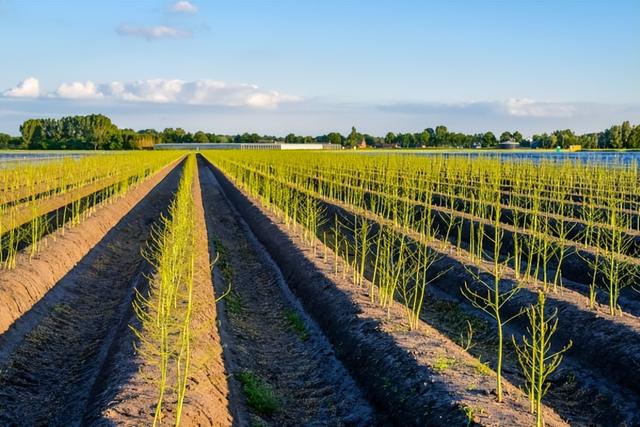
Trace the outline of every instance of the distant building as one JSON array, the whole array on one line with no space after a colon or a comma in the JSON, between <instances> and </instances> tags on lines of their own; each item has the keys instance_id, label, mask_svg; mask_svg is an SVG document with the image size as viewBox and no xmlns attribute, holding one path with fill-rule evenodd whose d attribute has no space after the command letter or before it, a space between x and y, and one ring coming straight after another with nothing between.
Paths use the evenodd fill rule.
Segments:
<instances>
[{"instance_id":1,"label":"distant building","mask_svg":"<svg viewBox=\"0 0 640 427\"><path fill-rule=\"evenodd\" d=\"M146 150L150 150L154 148L158 141L158 137L154 135L150 134L136 134L133 138L133 144L135 148L140 149Z\"/></svg>"},{"instance_id":2,"label":"distant building","mask_svg":"<svg viewBox=\"0 0 640 427\"><path fill-rule=\"evenodd\" d=\"M336 144L332 144L312 143L308 144L286 143L174 143L168 143L164 144L156 144L154 147L155 150L193 150L197 151L204 150L290 150L339 150L343 146Z\"/></svg>"},{"instance_id":3,"label":"distant building","mask_svg":"<svg viewBox=\"0 0 640 427\"><path fill-rule=\"evenodd\" d=\"M502 149L516 149L520 148L520 144L517 142L510 140L511 141L500 142L499 144L499 148Z\"/></svg>"}]
</instances>

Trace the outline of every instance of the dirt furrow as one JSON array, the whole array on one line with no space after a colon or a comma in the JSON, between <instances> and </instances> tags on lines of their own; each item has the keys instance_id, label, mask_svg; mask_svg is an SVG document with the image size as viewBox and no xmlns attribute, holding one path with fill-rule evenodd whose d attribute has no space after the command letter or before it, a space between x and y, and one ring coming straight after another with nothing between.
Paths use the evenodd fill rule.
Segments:
<instances>
[{"instance_id":1,"label":"dirt furrow","mask_svg":"<svg viewBox=\"0 0 640 427\"><path fill-rule=\"evenodd\" d=\"M612 383L614 391L617 387L615 383L632 392L634 400L640 383L637 379L639 373L627 366L638 366L639 326L637 317L628 315L612 316L604 312L598 312L586 309L586 299L572 290L564 289L559 292L549 293L549 308L559 308L558 317L562 327L556 331L555 340L562 342L573 341L573 346L566 355L602 375L604 381ZM448 293L465 302L459 291L466 281L477 288L479 282L471 272L473 263L464 249L459 255L454 247L437 241L429 245L439 259L432 268L432 274L439 271L448 271L433 285L440 286ZM344 224L353 224L355 217L367 218L374 235L378 223L384 224L403 234L411 241L416 241L417 232L396 226L389 220L375 215L368 211L355 209L350 205L346 205L320 195L317 199L326 208L325 217L330 219L337 215ZM523 308L537 301L537 283L523 283L521 291L501 308L508 316L514 315ZM511 287L517 282L513 272L507 269L501 284L503 291ZM480 270L486 281L490 275L490 264L485 262ZM514 320L520 324L523 332L526 328L526 316L520 316ZM331 235L331 220L324 225L327 235ZM342 226L340 233L347 237L350 232L347 226Z\"/></svg>"},{"instance_id":2,"label":"dirt furrow","mask_svg":"<svg viewBox=\"0 0 640 427\"><path fill-rule=\"evenodd\" d=\"M587 310L583 298L569 290L565 289L547 295L550 306L557 307L561 326L555 333L554 342L563 344L573 339L573 346L567 354L562 366L551 379L555 386L546 399L565 418L578 425L589 425L589 421L601 419L600 413L607 413L607 421L614 425L636 425L638 405L636 371L627 367L637 365L638 352L634 350L638 345L637 318L628 315L612 317L605 313ZM432 273L447 272L430 286L441 290L445 300L430 300L425 303L425 312L445 308L444 313L431 313L429 322L451 338L457 338L466 332L466 323L462 321L461 328L452 333L444 326L460 321L464 316L472 320L484 316L477 310L467 307L468 301L459 292L465 282L477 287L477 279L471 274L469 257L465 257L464 251L457 255L455 248L437 243L429 246L441 258L432 266ZM528 284L501 309L508 318L536 301L536 286ZM355 214L370 219L372 228L381 219L365 211L357 212L349 207L324 201L328 219L337 214L347 224L353 224ZM517 383L521 381L515 354L511 351L508 355L513 358L505 369L505 377ZM519 337L526 334L527 316L519 316L510 324L509 333ZM494 348L480 352L480 345L470 352L477 357L493 362ZM505 274L502 286L506 289L516 283L513 273ZM403 230L399 227L395 229L415 242L416 232ZM490 280L490 269L486 263L482 269L485 280ZM587 407L580 407L581 398L593 402ZM452 300L456 310L447 310L444 306ZM485 337L491 345L496 338L492 333ZM434 315L446 317L434 324ZM344 236L349 236L348 226L341 230ZM325 227L327 234L331 233L330 221ZM383 220L389 226L393 226L389 220ZM513 350L509 343L506 348Z\"/></svg>"},{"instance_id":3,"label":"dirt furrow","mask_svg":"<svg viewBox=\"0 0 640 427\"><path fill-rule=\"evenodd\" d=\"M231 285L230 291L221 304L224 315L222 323L225 364L232 375L231 396L236 406L236 419L240 425L264 423L281 426L319 425L372 425L376 423L372 410L345 369L337 360L330 345L303 312L287 288L278 270L235 211L229 205L212 173L201 162L199 170L210 244L220 255L218 279L215 284L217 295L223 294Z\"/></svg>"},{"instance_id":4,"label":"dirt furrow","mask_svg":"<svg viewBox=\"0 0 640 427\"><path fill-rule=\"evenodd\" d=\"M181 418L181 426L231 426L233 422L228 399L228 382L222 358L222 347L217 325L217 316L211 271L211 262L204 219L204 213L198 177L194 176L193 188L197 236L190 326L191 334L188 383ZM93 389L90 408L85 415L84 424L95 426L137 426L150 424L154 418L154 413L158 399L158 378L157 359L146 357L135 350L141 343L130 327L119 334L111 348L100 378ZM174 400L166 398L167 403L160 425L175 425ZM141 331L140 321L132 311L123 324L133 326L136 330ZM140 289L142 296L147 294L147 289Z\"/></svg>"},{"instance_id":5,"label":"dirt furrow","mask_svg":"<svg viewBox=\"0 0 640 427\"><path fill-rule=\"evenodd\" d=\"M332 262L325 258L323 245L318 241L313 251L304 244L296 232L287 229L279 218L259 207L260 203L250 198L231 184L219 170L212 168L227 194L286 275L289 284L332 342L338 356L349 368L378 410L386 415L390 425L414 426L469 425L532 425L533 421L523 393L508 383L504 384L507 404L498 404L492 391L495 381L489 368L467 354L458 346L425 323L418 330L408 331L404 308L395 303L389 313L370 301L370 296L347 280L334 272ZM546 408L546 425L566 425L552 409ZM329 259L333 259L332 251L328 250ZM370 284L365 283L364 289L369 289Z\"/></svg>"},{"instance_id":6,"label":"dirt furrow","mask_svg":"<svg viewBox=\"0 0 640 427\"><path fill-rule=\"evenodd\" d=\"M152 225L167 208L177 187L180 172L180 168L174 170L106 234L72 270L61 279L47 296L54 302L49 311L27 319L35 325L27 332L4 364L0 376L0 425L49 425L72 426L81 424L87 401L113 337L121 332L122 320L130 310L133 288L142 281L142 274L148 267L140 251L147 239ZM46 251L52 256L65 257L55 245Z\"/></svg>"}]
</instances>

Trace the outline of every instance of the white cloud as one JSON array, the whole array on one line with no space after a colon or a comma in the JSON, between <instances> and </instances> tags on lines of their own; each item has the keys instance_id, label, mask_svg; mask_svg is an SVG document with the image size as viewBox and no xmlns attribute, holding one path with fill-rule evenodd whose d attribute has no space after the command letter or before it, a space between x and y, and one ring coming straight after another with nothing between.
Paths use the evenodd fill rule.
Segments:
<instances>
[{"instance_id":1,"label":"white cloud","mask_svg":"<svg viewBox=\"0 0 640 427\"><path fill-rule=\"evenodd\" d=\"M64 83L59 86L55 93L56 97L67 99L94 99L103 97L103 94L98 89L96 85L92 81L88 81L85 83L80 82Z\"/></svg>"},{"instance_id":2,"label":"white cloud","mask_svg":"<svg viewBox=\"0 0 640 427\"><path fill-rule=\"evenodd\" d=\"M197 6L194 5L188 1L182 0L183 1L178 1L175 3L171 5L170 10L171 12L180 13L188 13L193 14L197 13L198 9Z\"/></svg>"},{"instance_id":3,"label":"white cloud","mask_svg":"<svg viewBox=\"0 0 640 427\"><path fill-rule=\"evenodd\" d=\"M503 103L507 114L511 116L522 117L555 118L564 118L571 117L575 111L575 107L571 105L559 103L537 102L533 100L525 98L520 99L510 98Z\"/></svg>"},{"instance_id":4,"label":"white cloud","mask_svg":"<svg viewBox=\"0 0 640 427\"><path fill-rule=\"evenodd\" d=\"M123 102L141 102L161 104L178 104L212 106L239 107L245 107L257 109L272 109L283 103L299 101L299 97L284 94L271 90L265 90L251 84L238 84L206 79L191 81L187 81L175 79L151 79L137 81L96 84L90 81L65 83L61 84L55 92L48 95L52 98L67 99L104 99Z\"/></svg>"},{"instance_id":5,"label":"white cloud","mask_svg":"<svg viewBox=\"0 0 640 427\"><path fill-rule=\"evenodd\" d=\"M539 102L526 98L518 99L514 97L503 101L475 101L448 103L427 102L423 103L402 103L380 106L379 108L384 111L414 114L472 114L476 116L507 116L517 118L539 118L556 119L569 118L574 116L584 109L583 105L572 103Z\"/></svg>"},{"instance_id":6,"label":"white cloud","mask_svg":"<svg viewBox=\"0 0 640 427\"><path fill-rule=\"evenodd\" d=\"M7 90L3 92L3 96L9 97L26 98L37 98L40 94L40 89L39 80L34 77L28 77L20 83L15 87Z\"/></svg>"},{"instance_id":7,"label":"white cloud","mask_svg":"<svg viewBox=\"0 0 640 427\"><path fill-rule=\"evenodd\" d=\"M295 103L280 101L285 95L279 95L277 108L225 107L223 99L211 106L205 105L187 108L184 104L152 102L127 102L116 96L135 93L128 83L109 83L112 95L103 94L103 85L95 83L103 98L92 100L63 100L54 94L48 95L42 90L43 96L32 99L16 99L0 96L0 132L18 135L20 123L27 119L37 117L58 117L81 114L101 113L110 117L121 127L130 127L135 129L175 127L182 127L192 132L200 130L231 134L247 132L283 136L291 132L306 135L319 135L334 131L347 134L354 125L362 132L383 136L389 131L398 132L417 132L427 127L434 127L441 124L456 132L472 133L491 131L498 135L505 130L519 130L524 136L561 129L571 128L578 133L596 132L626 120L636 123L640 114L640 104L566 103L575 108L574 115L565 118L517 116L507 114L502 101L468 103L465 109L462 105L448 104L398 105L385 108L367 103L339 103L335 101L318 99L306 99ZM251 97L245 97L243 106L251 104Z\"/></svg>"},{"instance_id":8,"label":"white cloud","mask_svg":"<svg viewBox=\"0 0 640 427\"><path fill-rule=\"evenodd\" d=\"M166 38L183 38L191 36L191 32L167 26L158 26L148 27L136 26L122 25L115 30L119 35L124 36L139 37L144 38L150 41Z\"/></svg>"}]
</instances>

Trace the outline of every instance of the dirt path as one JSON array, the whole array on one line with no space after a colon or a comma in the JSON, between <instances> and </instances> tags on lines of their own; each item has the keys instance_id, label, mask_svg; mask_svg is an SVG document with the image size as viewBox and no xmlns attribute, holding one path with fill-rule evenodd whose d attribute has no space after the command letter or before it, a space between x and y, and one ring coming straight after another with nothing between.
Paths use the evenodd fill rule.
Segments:
<instances>
[{"instance_id":1,"label":"dirt path","mask_svg":"<svg viewBox=\"0 0 640 427\"><path fill-rule=\"evenodd\" d=\"M56 304L37 320L37 325L27 333L3 367L0 376L0 425L49 425L72 426L81 424L88 398L114 336L121 332L122 320L130 310L133 288L143 280L142 273L147 267L140 251L148 236L152 224L167 207L177 186L180 173L180 167L172 172L134 208L83 258L81 262L57 283L50 293L56 297ZM48 252L56 251L56 247L49 247Z\"/></svg>"},{"instance_id":2,"label":"dirt path","mask_svg":"<svg viewBox=\"0 0 640 427\"><path fill-rule=\"evenodd\" d=\"M222 255L218 266L227 283L216 280L216 291L219 296L231 285L231 293L224 300L224 318L222 322L225 364L234 376L231 387L231 397L237 408L236 418L242 426L246 422L257 425L300 426L342 425L365 426L376 425L372 410L345 369L337 360L328 342L304 314L286 287L279 272L257 241L251 237L249 230L224 197L217 182L209 170L200 164L200 177L210 244ZM259 390L259 396L273 399L251 399L251 390Z\"/></svg>"}]
</instances>

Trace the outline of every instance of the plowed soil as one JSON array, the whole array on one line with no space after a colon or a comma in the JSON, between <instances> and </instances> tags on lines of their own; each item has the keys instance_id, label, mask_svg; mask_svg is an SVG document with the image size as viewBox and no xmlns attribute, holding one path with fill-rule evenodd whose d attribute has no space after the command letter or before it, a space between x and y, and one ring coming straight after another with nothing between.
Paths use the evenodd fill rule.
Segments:
<instances>
[{"instance_id":1,"label":"plowed soil","mask_svg":"<svg viewBox=\"0 0 640 427\"><path fill-rule=\"evenodd\" d=\"M95 380L99 375L113 338L121 332L122 318L130 312L133 289L144 281L143 273L148 267L140 251L147 239L152 225L167 208L178 183L180 171L175 169L123 218L76 266L57 282L50 293L55 302L47 312L23 321L35 324L15 346L3 365L0 377L0 424L10 426L17 425L49 425L72 426L81 424ZM59 257L65 257L64 252L52 245L48 250Z\"/></svg>"},{"instance_id":2,"label":"plowed soil","mask_svg":"<svg viewBox=\"0 0 640 427\"><path fill-rule=\"evenodd\" d=\"M225 341L225 358L236 383L232 389L232 398L237 401L237 416L241 420L239 425L307 426L369 426L378 423L372 410L352 378L335 356L331 347L316 327L306 316L295 299L289 292L279 271L258 242L251 238L250 231L225 198L216 180L206 167L199 167L210 244L218 249L226 270L221 276L227 278L226 283L216 280L216 294L221 295L231 286L230 294L222 303L226 318L222 324ZM252 407L248 402L236 377L251 374L270 386L277 401L276 409L267 411ZM294 326L291 319L297 316L304 328Z\"/></svg>"}]
</instances>

